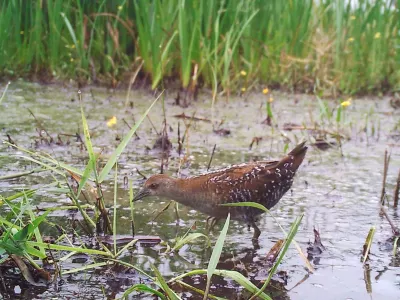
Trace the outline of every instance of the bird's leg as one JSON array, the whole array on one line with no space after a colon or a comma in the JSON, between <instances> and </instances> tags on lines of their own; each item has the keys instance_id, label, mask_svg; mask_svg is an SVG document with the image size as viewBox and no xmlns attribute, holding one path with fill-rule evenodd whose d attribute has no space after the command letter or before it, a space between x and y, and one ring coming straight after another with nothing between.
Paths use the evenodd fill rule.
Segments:
<instances>
[{"instance_id":1,"label":"bird's leg","mask_svg":"<svg viewBox=\"0 0 400 300\"><path fill-rule=\"evenodd\" d=\"M209 233L209 229L210 225L209 227L210 220L214 217L207 217L206 222L205 230L208 234Z\"/></svg>"},{"instance_id":2,"label":"bird's leg","mask_svg":"<svg viewBox=\"0 0 400 300\"><path fill-rule=\"evenodd\" d=\"M259 244L258 239L261 233L260 229L258 227L255 222L252 222L249 226L251 225L253 227L254 231L253 237L252 239L252 243L255 250L261 249L260 248Z\"/></svg>"},{"instance_id":3,"label":"bird's leg","mask_svg":"<svg viewBox=\"0 0 400 300\"><path fill-rule=\"evenodd\" d=\"M176 219L176 223L179 224L180 220L180 218L178 208L178 202L175 202L174 209L175 209Z\"/></svg>"},{"instance_id":4,"label":"bird's leg","mask_svg":"<svg viewBox=\"0 0 400 300\"><path fill-rule=\"evenodd\" d=\"M253 239L254 240L258 240L259 237L261 233L260 229L258 227L255 222L252 222L250 225L252 226L254 230Z\"/></svg>"},{"instance_id":5,"label":"bird's leg","mask_svg":"<svg viewBox=\"0 0 400 300\"><path fill-rule=\"evenodd\" d=\"M208 217L206 220L206 230L207 234L211 232L211 231L217 223L219 220L218 218L212 217Z\"/></svg>"}]
</instances>

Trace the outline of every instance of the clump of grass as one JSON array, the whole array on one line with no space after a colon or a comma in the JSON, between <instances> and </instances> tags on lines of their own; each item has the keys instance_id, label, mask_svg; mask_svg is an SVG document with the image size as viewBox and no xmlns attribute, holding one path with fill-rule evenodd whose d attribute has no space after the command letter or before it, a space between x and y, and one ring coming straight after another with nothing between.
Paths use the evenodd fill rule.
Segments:
<instances>
[{"instance_id":1,"label":"clump of grass","mask_svg":"<svg viewBox=\"0 0 400 300\"><path fill-rule=\"evenodd\" d=\"M139 77L150 82L152 89L160 86L165 77L179 78L182 87L193 91L200 81L212 88L215 97L218 90L228 95L241 82L240 71L246 70L246 90L255 82L309 91L330 89L333 93L340 91L348 93L394 89L398 89L400 74L398 70L399 18L393 1L376 1L362 0L355 3L328 0L320 2L311 0L292 2L230 0L214 0L203 3L184 0L152 1L125 0L112 4L106 1L88 2L53 0L54 1L4 2L0 5L0 75L11 77L28 76L51 78L72 78L82 82L110 82L114 86L126 78L133 78L125 74L137 72L137 64L143 63Z\"/></svg>"}]
</instances>

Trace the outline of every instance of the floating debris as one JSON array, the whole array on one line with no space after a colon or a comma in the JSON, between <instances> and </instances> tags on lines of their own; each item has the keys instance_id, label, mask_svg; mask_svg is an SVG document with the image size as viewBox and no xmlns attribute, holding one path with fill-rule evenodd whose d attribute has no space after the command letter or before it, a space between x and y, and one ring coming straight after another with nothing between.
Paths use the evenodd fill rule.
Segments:
<instances>
[{"instance_id":1,"label":"floating debris","mask_svg":"<svg viewBox=\"0 0 400 300\"><path fill-rule=\"evenodd\" d=\"M303 130L306 128L303 126L298 124L292 123L284 123L283 126L283 130L287 131L298 130Z\"/></svg>"},{"instance_id":2,"label":"floating debris","mask_svg":"<svg viewBox=\"0 0 400 300\"><path fill-rule=\"evenodd\" d=\"M254 137L252 140L252 141L249 147L249 150L251 150L255 142L256 146L260 145L259 144L259 143L262 139L262 137Z\"/></svg>"},{"instance_id":3,"label":"floating debris","mask_svg":"<svg viewBox=\"0 0 400 300\"><path fill-rule=\"evenodd\" d=\"M277 258L281 250L285 240L283 239L279 239L270 250L267 255L266 258L267 262L271 265L273 265Z\"/></svg>"},{"instance_id":4,"label":"floating debris","mask_svg":"<svg viewBox=\"0 0 400 300\"><path fill-rule=\"evenodd\" d=\"M221 136L226 136L231 134L231 131L229 129L225 129L221 128L222 129L213 130L213 132Z\"/></svg>"},{"instance_id":5,"label":"floating debris","mask_svg":"<svg viewBox=\"0 0 400 300\"><path fill-rule=\"evenodd\" d=\"M201 121L209 123L211 123L211 121L209 119L196 117L192 116L193 117L185 115L185 113L180 113L182 114L174 115L173 117L181 119L186 119L194 121Z\"/></svg>"},{"instance_id":6,"label":"floating debris","mask_svg":"<svg viewBox=\"0 0 400 300\"><path fill-rule=\"evenodd\" d=\"M331 142L327 141L324 139L316 139L316 141L312 144L311 145L319 149L324 151L325 150L332 148L332 147L337 145L337 143L335 142Z\"/></svg>"}]
</instances>

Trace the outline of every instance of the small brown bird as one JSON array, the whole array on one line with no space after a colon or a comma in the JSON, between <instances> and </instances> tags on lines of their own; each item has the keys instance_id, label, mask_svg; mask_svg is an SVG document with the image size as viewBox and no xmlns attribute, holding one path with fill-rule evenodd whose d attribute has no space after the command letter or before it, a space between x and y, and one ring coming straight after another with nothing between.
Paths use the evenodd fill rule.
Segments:
<instances>
[{"instance_id":1,"label":"small brown bird","mask_svg":"<svg viewBox=\"0 0 400 300\"><path fill-rule=\"evenodd\" d=\"M254 234L253 239L257 240L261 232L255 223L264 211L253 207L237 207L221 206L221 204L244 202L255 202L261 204L269 209L276 205L281 198L291 187L296 172L303 161L307 148L304 142L297 146L283 158L279 161L261 161L237 165L224 169L211 172L201 175L184 179L173 178L165 174L153 175L147 180L133 200L136 201L148 196L156 196L169 198L219 220L227 217L229 212L232 219L243 221L254 228Z\"/></svg>"}]
</instances>

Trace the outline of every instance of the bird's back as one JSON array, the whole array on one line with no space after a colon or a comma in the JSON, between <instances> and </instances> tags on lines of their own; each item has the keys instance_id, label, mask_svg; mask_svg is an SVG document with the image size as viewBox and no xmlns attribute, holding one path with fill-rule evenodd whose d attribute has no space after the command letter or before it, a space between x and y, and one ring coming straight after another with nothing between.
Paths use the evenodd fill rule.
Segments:
<instances>
[{"instance_id":1,"label":"bird's back","mask_svg":"<svg viewBox=\"0 0 400 300\"><path fill-rule=\"evenodd\" d=\"M225 217L229 211L233 219L241 219L247 222L253 222L256 217L263 212L257 208L245 207L230 207L220 206L220 204L244 202L255 202L263 205L268 209L272 208L291 187L295 173L304 159L307 149L304 142L296 147L287 155L279 161L263 161L233 166L229 168L213 172L190 178L188 181L193 189L191 194L191 198L194 205L189 205L198 210L215 217Z\"/></svg>"}]
</instances>

